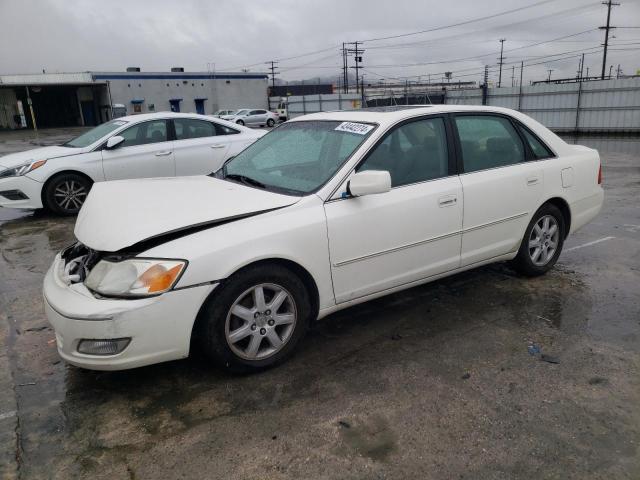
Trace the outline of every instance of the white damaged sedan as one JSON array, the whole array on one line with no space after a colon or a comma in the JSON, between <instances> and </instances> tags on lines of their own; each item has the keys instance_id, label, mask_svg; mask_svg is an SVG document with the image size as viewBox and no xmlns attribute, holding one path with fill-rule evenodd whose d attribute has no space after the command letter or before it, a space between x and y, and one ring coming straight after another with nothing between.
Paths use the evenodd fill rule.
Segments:
<instances>
[{"instance_id":1,"label":"white damaged sedan","mask_svg":"<svg viewBox=\"0 0 640 480\"><path fill-rule=\"evenodd\" d=\"M266 135L209 176L104 182L95 184L78 216L75 232L78 241L58 254L44 280L45 311L56 332L58 352L69 363L89 369L118 370L187 357L192 345L198 345L214 362L233 370L256 370L277 364L291 355L311 322L346 307L491 262L510 260L518 271L530 276L543 274L555 265L566 237L597 216L603 201L600 160L596 150L568 144L531 118L511 110L487 107L435 106L369 111L321 113L295 118Z\"/></svg>"}]
</instances>

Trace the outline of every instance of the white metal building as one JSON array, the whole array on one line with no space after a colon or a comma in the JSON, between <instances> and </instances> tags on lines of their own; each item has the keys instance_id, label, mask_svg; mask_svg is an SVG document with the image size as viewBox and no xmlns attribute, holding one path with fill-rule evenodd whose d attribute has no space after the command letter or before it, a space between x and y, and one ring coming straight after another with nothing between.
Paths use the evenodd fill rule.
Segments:
<instances>
[{"instance_id":1,"label":"white metal building","mask_svg":"<svg viewBox=\"0 0 640 480\"><path fill-rule=\"evenodd\" d=\"M97 125L117 115L169 111L178 111L210 114L219 109L231 109L244 107L267 108L268 75L262 73L240 72L185 72L180 68L173 68L171 72L142 72L137 68L130 68L125 72L106 72L50 73L15 75L0 75L0 128L13 129L33 126L29 104L32 104L36 124L39 128L92 125Z\"/></svg>"}]
</instances>

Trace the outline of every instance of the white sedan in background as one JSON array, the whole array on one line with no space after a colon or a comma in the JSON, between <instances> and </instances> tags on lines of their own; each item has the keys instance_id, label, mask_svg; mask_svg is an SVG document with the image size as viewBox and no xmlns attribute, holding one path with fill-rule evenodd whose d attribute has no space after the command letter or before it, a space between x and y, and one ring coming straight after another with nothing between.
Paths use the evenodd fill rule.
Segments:
<instances>
[{"instance_id":1,"label":"white sedan in background","mask_svg":"<svg viewBox=\"0 0 640 480\"><path fill-rule=\"evenodd\" d=\"M166 177L207 174L217 170L229 158L235 155L266 133L250 129L215 118L194 114L166 113L155 113L122 117L105 123L60 146L49 146L0 157L0 207L36 209L45 207L58 215L77 214L94 182L151 177Z\"/></svg>"},{"instance_id":2,"label":"white sedan in background","mask_svg":"<svg viewBox=\"0 0 640 480\"><path fill-rule=\"evenodd\" d=\"M263 109L241 109L230 115L223 115L221 118L234 123L244 126L273 127L279 120L279 115L273 112Z\"/></svg>"},{"instance_id":3,"label":"white sedan in background","mask_svg":"<svg viewBox=\"0 0 640 480\"><path fill-rule=\"evenodd\" d=\"M603 202L600 159L597 150L569 144L526 115L500 107L437 106L417 108L405 107L384 112L360 111L318 113L297 118L280 126L236 156L211 176L96 183L79 215L74 231L78 242L58 254L44 280L45 311L56 332L58 352L69 363L91 369L125 369L189 356L190 346L197 343L218 365L235 370L256 370L277 364L290 356L312 321L362 302L488 263L509 260L524 276L542 275L555 265L566 237L597 216Z\"/></svg>"}]
</instances>

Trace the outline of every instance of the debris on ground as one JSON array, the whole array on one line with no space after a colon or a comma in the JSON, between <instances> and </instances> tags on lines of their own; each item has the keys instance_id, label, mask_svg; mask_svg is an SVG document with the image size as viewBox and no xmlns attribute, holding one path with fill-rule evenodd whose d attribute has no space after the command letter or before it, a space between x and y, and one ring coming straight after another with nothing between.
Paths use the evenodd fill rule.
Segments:
<instances>
[{"instance_id":1,"label":"debris on ground","mask_svg":"<svg viewBox=\"0 0 640 480\"><path fill-rule=\"evenodd\" d=\"M560 360L556 357L549 355L545 354L541 354L540 359L542 361L549 362L547 363L559 364L560 362Z\"/></svg>"},{"instance_id":2,"label":"debris on ground","mask_svg":"<svg viewBox=\"0 0 640 480\"><path fill-rule=\"evenodd\" d=\"M530 355L536 355L541 353L540 347L534 343L529 343L529 344L527 348Z\"/></svg>"}]
</instances>

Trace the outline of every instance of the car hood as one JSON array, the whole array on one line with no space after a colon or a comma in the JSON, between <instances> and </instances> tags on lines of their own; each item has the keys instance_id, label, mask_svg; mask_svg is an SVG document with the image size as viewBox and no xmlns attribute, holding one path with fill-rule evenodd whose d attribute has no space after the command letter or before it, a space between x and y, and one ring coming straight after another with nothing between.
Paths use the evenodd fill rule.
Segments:
<instances>
[{"instance_id":1,"label":"car hood","mask_svg":"<svg viewBox=\"0 0 640 480\"><path fill-rule=\"evenodd\" d=\"M207 176L144 179L103 182L94 184L78 216L74 232L77 239L86 246L98 251L115 252L131 246L163 237L184 234L194 230L212 227L217 224L292 205L298 201L299 197L279 194Z\"/></svg>"},{"instance_id":2,"label":"car hood","mask_svg":"<svg viewBox=\"0 0 640 480\"><path fill-rule=\"evenodd\" d=\"M0 166L8 168L18 166L31 161L44 160L60 157L79 154L83 152L83 150L78 148L65 147L61 146L48 146L46 147L38 148L22 152L14 153L0 157Z\"/></svg>"}]
</instances>

